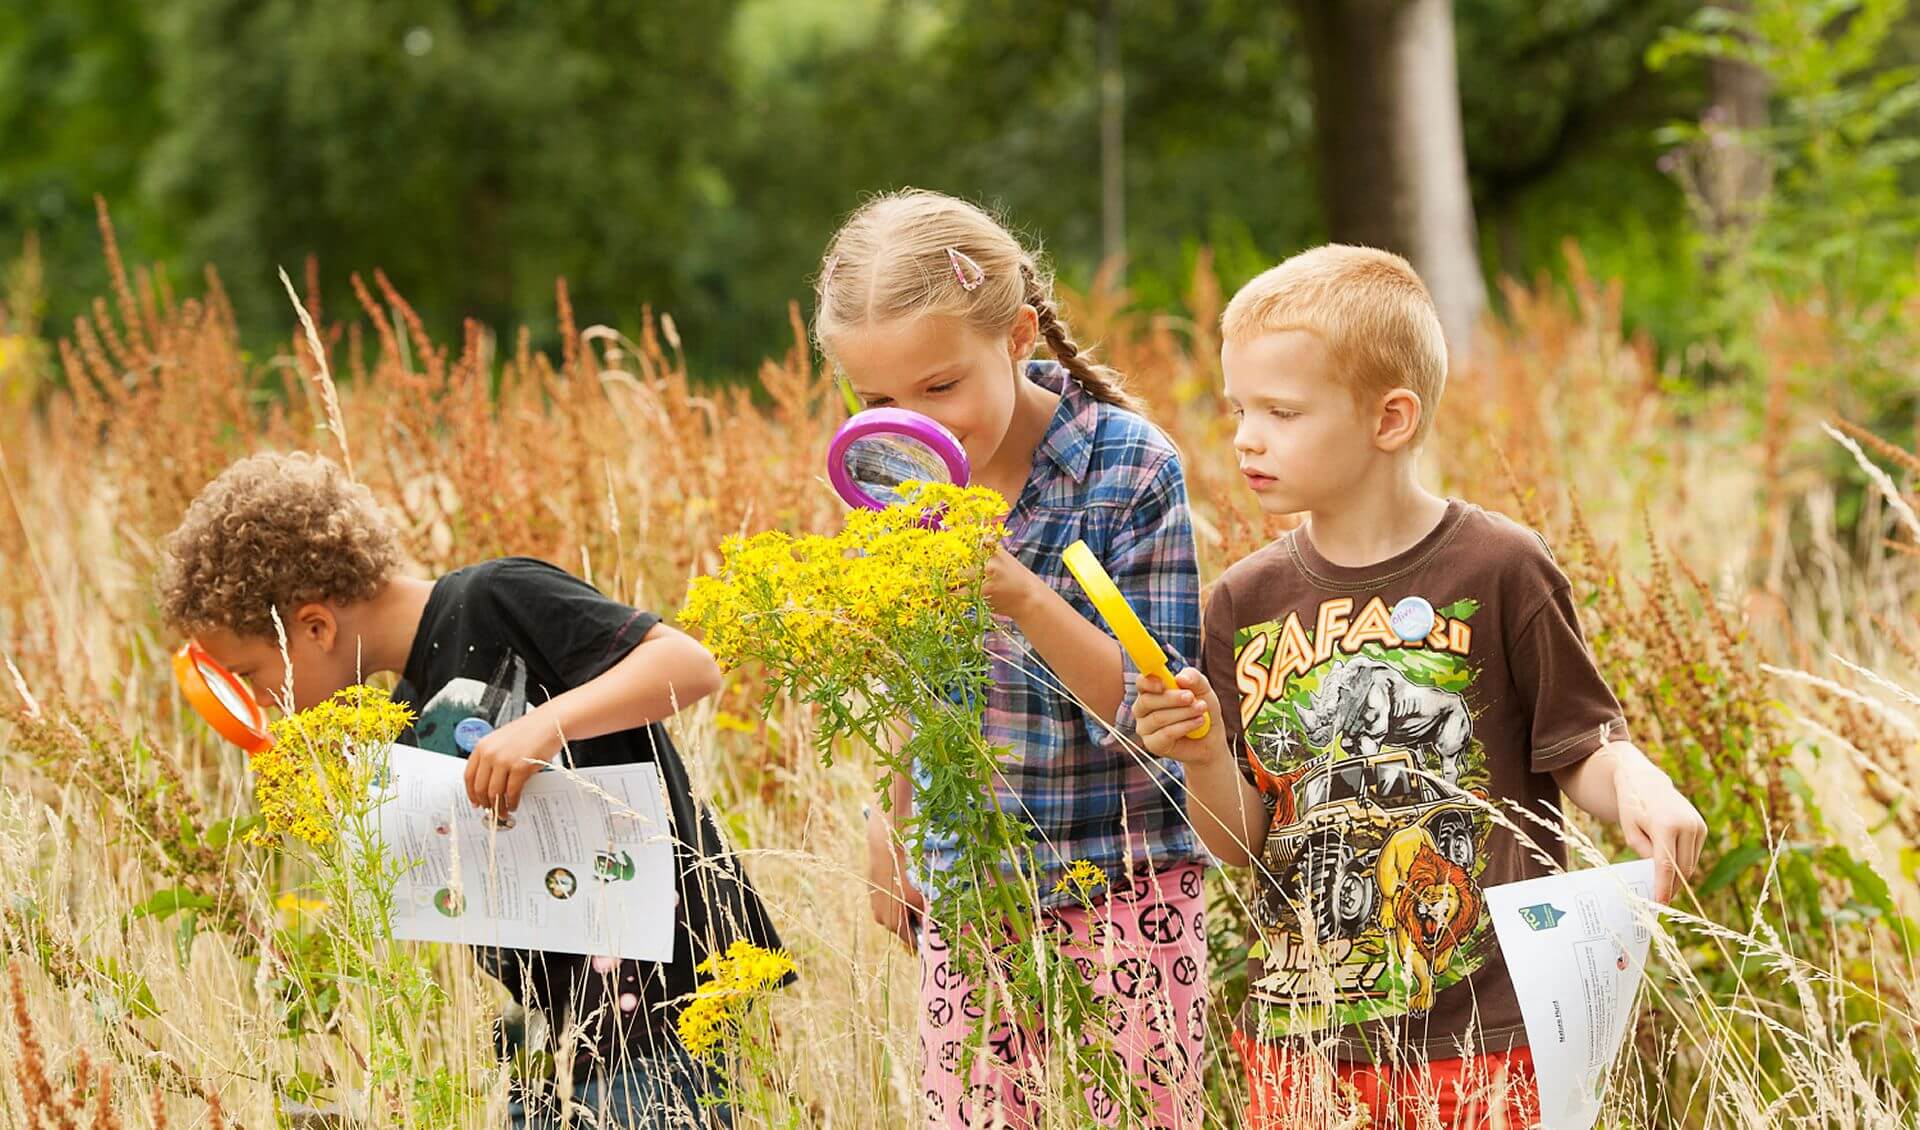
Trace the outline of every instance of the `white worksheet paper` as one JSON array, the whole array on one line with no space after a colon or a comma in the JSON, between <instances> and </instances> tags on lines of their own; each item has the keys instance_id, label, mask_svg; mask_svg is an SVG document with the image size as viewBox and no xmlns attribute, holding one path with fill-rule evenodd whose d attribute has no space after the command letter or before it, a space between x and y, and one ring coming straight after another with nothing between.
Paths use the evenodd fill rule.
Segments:
<instances>
[{"instance_id":1,"label":"white worksheet paper","mask_svg":"<svg viewBox=\"0 0 1920 1130\"><path fill-rule=\"evenodd\" d=\"M648 763L536 773L527 784L509 825L499 827L467 801L462 759L395 744L376 816L387 853L407 866L395 896L394 937L403 939L664 961L672 960L677 909L673 846L658 766Z\"/></svg>"},{"instance_id":2,"label":"white worksheet paper","mask_svg":"<svg viewBox=\"0 0 1920 1130\"><path fill-rule=\"evenodd\" d=\"M1643 916L1653 888L1654 862L1642 860L1486 888L1487 903L1521 1008L1540 1089L1543 1130L1591 1130L1600 1112L1603 1090L1632 1013L1651 940Z\"/></svg>"}]
</instances>

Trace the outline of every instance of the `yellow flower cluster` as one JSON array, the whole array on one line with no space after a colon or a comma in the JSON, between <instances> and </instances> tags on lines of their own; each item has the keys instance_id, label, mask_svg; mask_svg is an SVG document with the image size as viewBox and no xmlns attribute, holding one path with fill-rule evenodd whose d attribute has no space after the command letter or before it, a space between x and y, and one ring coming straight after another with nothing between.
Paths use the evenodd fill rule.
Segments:
<instances>
[{"instance_id":1,"label":"yellow flower cluster","mask_svg":"<svg viewBox=\"0 0 1920 1130\"><path fill-rule=\"evenodd\" d=\"M794 536L776 531L726 539L722 546L723 563L718 575L695 578L680 620L704 632L706 645L725 668L759 660L792 670L861 663L878 655L901 652L903 640L928 633L979 632L980 625L967 625L985 564L1004 535L1005 502L995 491L939 484L908 484L909 501L882 510L850 512L839 534Z\"/></svg>"},{"instance_id":2,"label":"yellow flower cluster","mask_svg":"<svg viewBox=\"0 0 1920 1130\"><path fill-rule=\"evenodd\" d=\"M365 794L373 758L391 744L413 719L410 711L377 688L354 685L311 708L279 718L270 727L273 745L251 757L250 765L256 777L255 794L265 829L255 840L267 842L289 835L317 846L332 841L339 812L354 799Z\"/></svg>"},{"instance_id":3,"label":"yellow flower cluster","mask_svg":"<svg viewBox=\"0 0 1920 1130\"><path fill-rule=\"evenodd\" d=\"M1082 904L1090 901L1094 891L1107 885L1109 879L1100 867L1089 860L1075 859L1069 865L1062 878L1055 884L1053 891L1058 894L1073 894Z\"/></svg>"},{"instance_id":4,"label":"yellow flower cluster","mask_svg":"<svg viewBox=\"0 0 1920 1130\"><path fill-rule=\"evenodd\" d=\"M294 921L309 917L317 917L326 913L330 905L325 899L310 899L290 890L281 892L274 904Z\"/></svg>"},{"instance_id":5,"label":"yellow flower cluster","mask_svg":"<svg viewBox=\"0 0 1920 1130\"><path fill-rule=\"evenodd\" d=\"M696 989L692 998L678 1018L676 1027L682 1043L690 1054L702 1058L711 1058L729 1035L737 1030L747 1008L756 1000L778 986L795 968L785 951L768 950L743 940L736 940L724 954L714 953L696 966L696 972L709 978Z\"/></svg>"}]
</instances>

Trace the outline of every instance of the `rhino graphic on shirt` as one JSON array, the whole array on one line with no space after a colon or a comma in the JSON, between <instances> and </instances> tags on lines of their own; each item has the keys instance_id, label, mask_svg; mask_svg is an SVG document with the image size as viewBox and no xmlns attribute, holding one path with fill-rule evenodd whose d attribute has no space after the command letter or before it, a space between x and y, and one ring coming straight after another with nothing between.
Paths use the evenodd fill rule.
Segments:
<instances>
[{"instance_id":1,"label":"rhino graphic on shirt","mask_svg":"<svg viewBox=\"0 0 1920 1130\"><path fill-rule=\"evenodd\" d=\"M1388 743L1414 750L1429 761L1438 760L1440 774L1451 784L1459 781L1459 758L1472 737L1472 717L1465 699L1459 694L1414 683L1389 663L1359 656L1336 667L1323 678L1310 701L1297 712L1306 736L1315 746L1327 747L1338 737L1350 752L1371 759Z\"/></svg>"}]
</instances>

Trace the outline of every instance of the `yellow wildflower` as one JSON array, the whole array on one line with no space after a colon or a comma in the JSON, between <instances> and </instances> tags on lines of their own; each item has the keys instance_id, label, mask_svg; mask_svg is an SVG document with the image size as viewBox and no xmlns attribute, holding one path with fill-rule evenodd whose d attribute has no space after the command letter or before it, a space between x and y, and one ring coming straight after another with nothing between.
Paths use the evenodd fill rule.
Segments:
<instances>
[{"instance_id":1,"label":"yellow wildflower","mask_svg":"<svg viewBox=\"0 0 1920 1130\"><path fill-rule=\"evenodd\" d=\"M704 633L707 646L727 669L757 660L793 672L840 665L863 669L905 650L910 638L978 632L971 620L985 564L1004 535L1005 501L994 491L941 484L909 484L909 500L882 511L857 510L848 515L839 534L794 537L774 530L722 542L722 565L717 574L694 579L681 620Z\"/></svg>"},{"instance_id":2,"label":"yellow wildflower","mask_svg":"<svg viewBox=\"0 0 1920 1130\"><path fill-rule=\"evenodd\" d=\"M329 908L329 904L326 900L305 898L295 891L284 891L278 897L275 904L277 908L296 919L309 916L318 916L325 913Z\"/></svg>"},{"instance_id":3,"label":"yellow wildflower","mask_svg":"<svg viewBox=\"0 0 1920 1130\"><path fill-rule=\"evenodd\" d=\"M253 838L264 843L288 835L316 846L332 841L338 814L367 791L374 756L384 752L412 720L411 711L392 701L384 690L354 685L311 708L277 719L270 728L274 744L251 757L256 799L266 830Z\"/></svg>"},{"instance_id":4,"label":"yellow wildflower","mask_svg":"<svg viewBox=\"0 0 1920 1130\"><path fill-rule=\"evenodd\" d=\"M683 1046L695 1057L711 1058L729 1036L737 1032L748 1008L794 971L792 959L783 951L765 949L744 940L734 941L725 953L713 953L696 966L696 973L708 976L696 990L675 1024Z\"/></svg>"},{"instance_id":5,"label":"yellow wildflower","mask_svg":"<svg viewBox=\"0 0 1920 1130\"><path fill-rule=\"evenodd\" d=\"M1086 859L1076 859L1071 862L1062 878L1055 884L1053 891L1057 894L1073 894L1082 904L1091 900L1093 892L1107 885L1109 879L1099 866Z\"/></svg>"},{"instance_id":6,"label":"yellow wildflower","mask_svg":"<svg viewBox=\"0 0 1920 1130\"><path fill-rule=\"evenodd\" d=\"M718 711L715 716L714 723L717 731L750 734L757 733L758 728L752 720L724 711Z\"/></svg>"}]
</instances>

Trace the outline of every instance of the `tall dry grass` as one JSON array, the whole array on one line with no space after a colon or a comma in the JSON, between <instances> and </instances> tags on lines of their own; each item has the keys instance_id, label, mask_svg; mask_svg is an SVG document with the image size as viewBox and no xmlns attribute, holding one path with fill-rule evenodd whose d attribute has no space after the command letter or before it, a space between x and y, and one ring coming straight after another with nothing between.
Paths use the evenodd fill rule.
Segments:
<instances>
[{"instance_id":1,"label":"tall dry grass","mask_svg":"<svg viewBox=\"0 0 1920 1130\"><path fill-rule=\"evenodd\" d=\"M159 272L126 269L105 229L114 290L50 350L5 352L0 384L15 401L0 423L0 643L8 668L0 743L0 942L18 985L0 1043L0 1127L212 1125L273 1125L275 1080L345 1071L337 1047L283 1038L271 965L258 957L276 891L210 831L249 805L242 761L181 709L149 588L159 543L199 486L241 453L303 447L343 458L400 518L411 557L424 575L506 552L561 562L622 600L670 611L728 532L830 527L839 506L816 469L841 410L795 316L793 349L762 366L757 388L706 385L688 371L671 318L648 314L637 339L577 320L564 284L555 293L563 349L556 359L469 322L456 342L435 341L386 278L355 279L350 300L319 294L309 267L284 349L267 359L245 353L218 275L184 297ZM1619 287L1580 273L1569 288L1510 286L1507 319L1446 392L1429 468L1446 488L1542 528L1576 583L1593 643L1642 744L1681 780L1713 822L1706 882L1678 908L1617 1088L1614 1124L1733 1127L1911 1125L1915 1095L1913 970L1904 927L1920 836L1911 793L1920 746L1920 533L1906 524L1920 462L1900 446L1856 439L1886 482L1867 480L1819 425L1861 408L1808 374L1844 367L1848 335L1806 310L1776 309L1767 327L1780 365L1757 389L1679 390L1648 344L1621 331ZM750 675L674 722L699 787L716 800L804 973L774 1008L785 1043L767 1068L806 1126L901 1126L915 1118L914 959L866 919L859 811L872 775L858 752L823 767L813 755L808 718L788 708L759 723ZM1136 314L1110 285L1070 302L1079 330L1133 379L1185 455L1206 578L1277 532L1239 490L1216 368L1219 286L1203 262L1180 315ZM465 1072L495 1111L505 1096L487 1033L501 996L453 952L438 961L452 1017L420 1061ZM1210 916L1218 989L1210 1119L1235 1126L1240 1087L1225 1049L1244 921L1231 876L1215 882ZM217 909L190 934L132 911L168 886L204 892Z\"/></svg>"}]
</instances>

